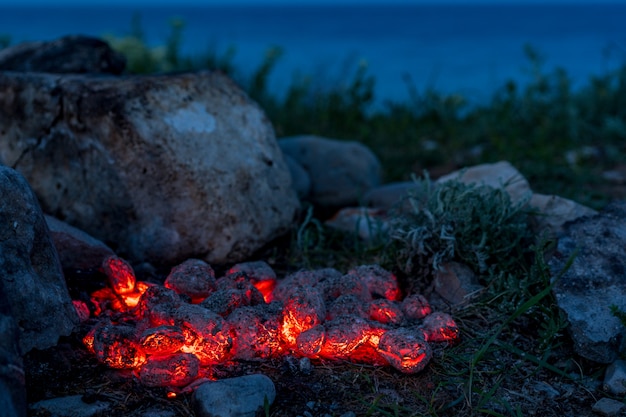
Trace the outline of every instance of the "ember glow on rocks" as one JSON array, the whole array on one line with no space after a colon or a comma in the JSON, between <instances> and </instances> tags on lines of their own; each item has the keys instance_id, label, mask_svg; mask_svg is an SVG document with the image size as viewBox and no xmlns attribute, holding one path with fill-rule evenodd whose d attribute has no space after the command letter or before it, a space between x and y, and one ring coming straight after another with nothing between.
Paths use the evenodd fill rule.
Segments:
<instances>
[{"instance_id":1,"label":"ember glow on rocks","mask_svg":"<svg viewBox=\"0 0 626 417\"><path fill-rule=\"evenodd\" d=\"M112 368L129 369L147 386L178 388L192 385L198 378L212 378L211 368L217 365L226 365L238 360L253 361L290 355L314 359L339 360L393 367L401 372L411 374L423 370L432 357L431 343L455 344L459 336L458 326L448 314L432 311L426 299L417 293L401 298L396 276L376 265L360 266L344 274L330 268L311 271L299 271L277 281L274 271L264 261L237 264L218 280L211 266L200 260L192 259L174 267L162 286L136 280L131 266L119 257L111 256L104 261L102 269L108 278L108 286L91 294L90 306L76 300L74 304L86 321L90 310L95 325L83 339L85 346L101 362Z\"/></svg>"}]
</instances>

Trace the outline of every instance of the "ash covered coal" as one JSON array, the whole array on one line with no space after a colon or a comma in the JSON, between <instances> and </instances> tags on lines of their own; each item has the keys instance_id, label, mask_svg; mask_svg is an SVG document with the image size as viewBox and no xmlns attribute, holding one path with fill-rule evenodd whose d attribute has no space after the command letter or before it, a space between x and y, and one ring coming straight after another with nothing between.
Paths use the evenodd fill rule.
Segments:
<instances>
[{"instance_id":1,"label":"ash covered coal","mask_svg":"<svg viewBox=\"0 0 626 417\"><path fill-rule=\"evenodd\" d=\"M92 294L88 305L75 301L84 319L96 323L82 341L100 362L117 369L129 369L144 385L176 388L192 385L197 379L213 377L212 368L242 361L258 361L280 357L337 360L392 367L403 373L417 373L424 369L432 357L431 343L453 344L459 339L459 330L451 316L441 312L433 312L423 295L413 294L403 298L395 275L376 265L359 266L344 274L330 268L313 271L298 271L279 280L266 262L253 262L236 265L218 279L211 266L194 258L174 267L162 286L136 280L132 267L120 257L112 256L105 260L102 269L108 279L108 286ZM85 316L85 311L92 311L91 317Z\"/></svg>"}]
</instances>

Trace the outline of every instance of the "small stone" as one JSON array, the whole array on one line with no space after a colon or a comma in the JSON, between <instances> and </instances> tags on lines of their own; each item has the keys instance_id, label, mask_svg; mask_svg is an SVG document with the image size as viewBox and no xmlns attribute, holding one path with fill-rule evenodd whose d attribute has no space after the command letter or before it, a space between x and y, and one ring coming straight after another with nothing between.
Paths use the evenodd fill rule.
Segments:
<instances>
[{"instance_id":1,"label":"small stone","mask_svg":"<svg viewBox=\"0 0 626 417\"><path fill-rule=\"evenodd\" d=\"M84 402L81 395L72 395L74 396L61 397L40 401L30 406L32 412L47 412L51 415L57 417L91 417L97 415L106 415L111 408L111 404L107 402L99 401L88 403Z\"/></svg>"},{"instance_id":2,"label":"small stone","mask_svg":"<svg viewBox=\"0 0 626 417\"><path fill-rule=\"evenodd\" d=\"M442 297L453 305L459 305L467 302L472 295L483 288L479 283L473 271L467 266L463 264L455 262L449 262L440 269L435 271L434 276L433 283L435 291Z\"/></svg>"},{"instance_id":3,"label":"small stone","mask_svg":"<svg viewBox=\"0 0 626 417\"><path fill-rule=\"evenodd\" d=\"M626 361L622 360L617 360L607 367L604 380L604 389L614 395L622 396L626 394Z\"/></svg>"},{"instance_id":4,"label":"small stone","mask_svg":"<svg viewBox=\"0 0 626 417\"><path fill-rule=\"evenodd\" d=\"M310 375L313 370L313 366L309 358L308 357L304 357L299 360L299 368L300 372L304 375Z\"/></svg>"},{"instance_id":5,"label":"small stone","mask_svg":"<svg viewBox=\"0 0 626 417\"><path fill-rule=\"evenodd\" d=\"M234 378L225 379L200 385L194 393L193 398L194 409L197 417L254 417L266 407L272 404L276 396L275 384L266 376L261 374L255 374Z\"/></svg>"},{"instance_id":6,"label":"small stone","mask_svg":"<svg viewBox=\"0 0 626 417\"><path fill-rule=\"evenodd\" d=\"M545 394L545 396L551 399L555 399L561 395L560 392L549 384L543 381L537 381L537 382L533 384L533 388L537 393L541 393Z\"/></svg>"},{"instance_id":7,"label":"small stone","mask_svg":"<svg viewBox=\"0 0 626 417\"><path fill-rule=\"evenodd\" d=\"M365 241L371 241L382 238L386 233L389 228L385 211L375 208L357 207L359 208L347 207L340 210L329 220L325 221L325 225L334 229L356 234Z\"/></svg>"},{"instance_id":8,"label":"small stone","mask_svg":"<svg viewBox=\"0 0 626 417\"><path fill-rule=\"evenodd\" d=\"M64 271L90 273L97 272L105 258L114 255L114 251L101 241L84 232L83 231L53 217L44 216L49 229L51 238L59 256L59 260Z\"/></svg>"},{"instance_id":9,"label":"small stone","mask_svg":"<svg viewBox=\"0 0 626 417\"><path fill-rule=\"evenodd\" d=\"M618 414L623 410L626 405L622 402L615 400L607 398L602 398L592 406L592 412L606 416L614 416Z\"/></svg>"}]
</instances>

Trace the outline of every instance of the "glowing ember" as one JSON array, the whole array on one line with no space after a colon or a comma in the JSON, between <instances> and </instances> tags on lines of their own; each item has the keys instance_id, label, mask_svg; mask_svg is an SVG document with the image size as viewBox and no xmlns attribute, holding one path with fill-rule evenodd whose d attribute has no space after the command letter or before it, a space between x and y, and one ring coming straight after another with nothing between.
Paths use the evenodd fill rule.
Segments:
<instances>
[{"instance_id":1,"label":"glowing ember","mask_svg":"<svg viewBox=\"0 0 626 417\"><path fill-rule=\"evenodd\" d=\"M292 355L314 359L345 360L380 366L389 365L406 374L422 371L432 357L430 343L454 344L459 338L459 330L451 317L443 313L431 313L431 308L423 296L413 293L402 300L395 276L376 265L357 267L344 275L331 268L314 271L300 271L279 281L269 266L262 262L241 263L230 269L224 277L216 279L213 269L201 260L190 260L172 269L163 286L137 281L131 267L119 257L109 257L101 266L108 279L109 286L91 294L91 310L103 319L83 339L85 346L101 362L113 368L131 369L146 386L171 387L171 394L176 396L177 387L191 387L196 379L213 375L212 367L240 360L250 361ZM76 309L86 321L90 309L85 303L74 302Z\"/></svg>"},{"instance_id":2,"label":"glowing ember","mask_svg":"<svg viewBox=\"0 0 626 417\"><path fill-rule=\"evenodd\" d=\"M285 304L282 311L282 338L289 347L295 347L298 335L320 324L324 319L326 315L326 310L322 296L318 290L313 288L306 290L303 288L295 292Z\"/></svg>"},{"instance_id":3,"label":"glowing ember","mask_svg":"<svg viewBox=\"0 0 626 417\"><path fill-rule=\"evenodd\" d=\"M404 319L404 315L400 307L396 302L385 299L380 299L371 301L369 308L369 319L385 324L396 325L400 325Z\"/></svg>"},{"instance_id":4,"label":"glowing ember","mask_svg":"<svg viewBox=\"0 0 626 417\"><path fill-rule=\"evenodd\" d=\"M381 336L377 351L395 368L405 373L416 373L423 370L432 357L432 352L430 346L424 339L420 331L413 331L407 328L401 328L388 331Z\"/></svg>"},{"instance_id":5,"label":"glowing ember","mask_svg":"<svg viewBox=\"0 0 626 417\"><path fill-rule=\"evenodd\" d=\"M206 298L217 289L214 270L206 262L196 259L190 259L173 268L165 281L164 286L173 290L180 294L188 295L191 299L192 303L198 303Z\"/></svg>"},{"instance_id":6,"label":"glowing ember","mask_svg":"<svg viewBox=\"0 0 626 417\"><path fill-rule=\"evenodd\" d=\"M454 344L458 341L460 332L452 317L445 313L435 312L425 318L423 324L423 328L427 341L432 342L445 342L450 345Z\"/></svg>"},{"instance_id":7,"label":"glowing ember","mask_svg":"<svg viewBox=\"0 0 626 417\"><path fill-rule=\"evenodd\" d=\"M146 355L139 344L134 341L134 330L131 326L106 324L93 328L93 334L88 335L85 344L90 347L98 360L112 368L123 369L133 369L142 365L146 360Z\"/></svg>"},{"instance_id":8,"label":"glowing ember","mask_svg":"<svg viewBox=\"0 0 626 417\"><path fill-rule=\"evenodd\" d=\"M110 256L103 261L102 268L108 279L111 287L116 294L124 294L132 292L135 288L136 281L134 272L131 266L127 262L120 258L115 256Z\"/></svg>"},{"instance_id":9,"label":"glowing ember","mask_svg":"<svg viewBox=\"0 0 626 417\"><path fill-rule=\"evenodd\" d=\"M235 349L234 355L236 359L251 360L265 359L279 356L284 350L281 341L281 309L279 304L272 303L254 306L243 307L236 310L230 315L227 320L232 329Z\"/></svg>"},{"instance_id":10,"label":"glowing ember","mask_svg":"<svg viewBox=\"0 0 626 417\"><path fill-rule=\"evenodd\" d=\"M407 319L412 320L417 320L422 319L430 314L431 314L432 310L428 302L424 296L420 294L413 294L406 297L402 302L401 307L403 312Z\"/></svg>"},{"instance_id":11,"label":"glowing ember","mask_svg":"<svg viewBox=\"0 0 626 417\"><path fill-rule=\"evenodd\" d=\"M141 335L140 344L142 348L147 355L158 354L165 354L174 353L182 349L185 343L185 337L182 330L176 326L161 326L148 329Z\"/></svg>"},{"instance_id":12,"label":"glowing ember","mask_svg":"<svg viewBox=\"0 0 626 417\"><path fill-rule=\"evenodd\" d=\"M151 356L139 372L139 378L145 385L155 387L180 387L188 385L195 380L198 375L199 369L199 361L197 357L191 354L185 353L160 356Z\"/></svg>"}]
</instances>

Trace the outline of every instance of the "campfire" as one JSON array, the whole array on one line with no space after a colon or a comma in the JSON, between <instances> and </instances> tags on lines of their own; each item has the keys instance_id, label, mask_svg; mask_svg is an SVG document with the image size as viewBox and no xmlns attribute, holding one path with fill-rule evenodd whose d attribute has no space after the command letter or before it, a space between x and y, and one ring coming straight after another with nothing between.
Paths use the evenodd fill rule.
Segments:
<instances>
[{"instance_id":1,"label":"campfire","mask_svg":"<svg viewBox=\"0 0 626 417\"><path fill-rule=\"evenodd\" d=\"M403 373L417 373L425 368L432 356L431 343L454 344L459 338L459 329L448 314L433 311L423 295L413 294L402 298L396 276L377 265L360 266L343 275L334 269L300 271L279 280L265 262L252 262L236 265L218 280L210 265L200 260L191 259L173 268L162 286L137 280L131 266L121 258L113 256L105 260L102 268L108 279L108 286L92 293L89 302L73 301L82 320L96 323L82 340L86 347L101 362L112 368L130 370L146 386L188 389L197 381L214 378L213 367L220 365L227 366L238 361L255 361L291 355L316 360L337 360L392 367Z\"/></svg>"}]
</instances>

